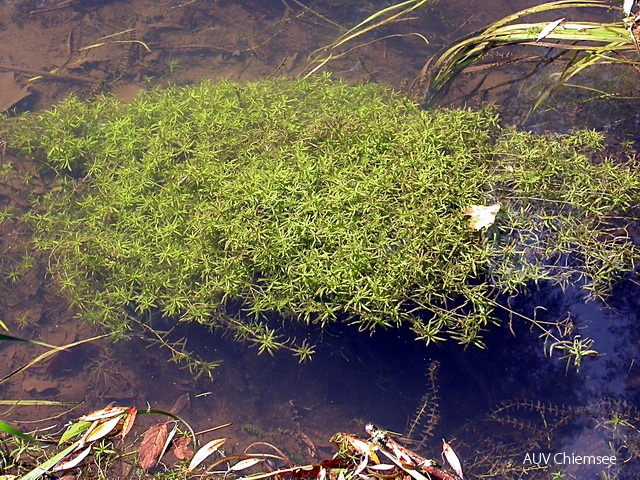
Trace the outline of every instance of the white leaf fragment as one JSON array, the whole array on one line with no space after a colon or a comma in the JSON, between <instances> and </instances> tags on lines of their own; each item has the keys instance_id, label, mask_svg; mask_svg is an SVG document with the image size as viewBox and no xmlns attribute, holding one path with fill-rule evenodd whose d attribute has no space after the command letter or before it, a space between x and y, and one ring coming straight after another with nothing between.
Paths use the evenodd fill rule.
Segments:
<instances>
[{"instance_id":1,"label":"white leaf fragment","mask_svg":"<svg viewBox=\"0 0 640 480\"><path fill-rule=\"evenodd\" d=\"M469 216L469 225L477 231L482 230L480 229L490 227L494 222L497 214L501 207L501 204L497 203L489 206L477 205L472 205L466 208L462 215Z\"/></svg>"},{"instance_id":2,"label":"white leaf fragment","mask_svg":"<svg viewBox=\"0 0 640 480\"><path fill-rule=\"evenodd\" d=\"M565 18L563 17L549 24L544 28L541 31L536 40L536 42L538 42L545 38L559 26L561 22L563 22Z\"/></svg>"},{"instance_id":3,"label":"white leaf fragment","mask_svg":"<svg viewBox=\"0 0 640 480\"><path fill-rule=\"evenodd\" d=\"M599 28L602 28L598 25L583 24L573 23L565 23L561 26L564 30L568 30L581 32L587 30Z\"/></svg>"},{"instance_id":4,"label":"white leaf fragment","mask_svg":"<svg viewBox=\"0 0 640 480\"><path fill-rule=\"evenodd\" d=\"M91 444L85 450L78 452L74 452L60 460L54 467L51 471L54 472L68 470L72 469L79 465L89 454L92 448Z\"/></svg>"},{"instance_id":5,"label":"white leaf fragment","mask_svg":"<svg viewBox=\"0 0 640 480\"><path fill-rule=\"evenodd\" d=\"M450 444L443 439L443 450L442 454L446 460L460 479L464 480L461 462L455 453Z\"/></svg>"},{"instance_id":6,"label":"white leaf fragment","mask_svg":"<svg viewBox=\"0 0 640 480\"><path fill-rule=\"evenodd\" d=\"M623 7L623 11L626 16L630 16L632 8L633 8L635 1L636 0L624 0Z\"/></svg>"},{"instance_id":7,"label":"white leaf fragment","mask_svg":"<svg viewBox=\"0 0 640 480\"><path fill-rule=\"evenodd\" d=\"M116 427L124 415L122 413L121 415L108 419L102 422L98 420L94 421L94 423L87 431L82 441L86 444L94 442L110 434Z\"/></svg>"},{"instance_id":8,"label":"white leaf fragment","mask_svg":"<svg viewBox=\"0 0 640 480\"><path fill-rule=\"evenodd\" d=\"M261 458L249 458L240 461L234 465L229 468L228 472L235 472L250 468L250 467L254 466L264 460Z\"/></svg>"},{"instance_id":9,"label":"white leaf fragment","mask_svg":"<svg viewBox=\"0 0 640 480\"><path fill-rule=\"evenodd\" d=\"M98 410L92 412L79 418L79 421L87 422L91 422L111 418L126 413L129 409L129 407L109 406L108 407Z\"/></svg>"},{"instance_id":10,"label":"white leaf fragment","mask_svg":"<svg viewBox=\"0 0 640 480\"><path fill-rule=\"evenodd\" d=\"M201 447L194 455L191 460L187 470L189 472L191 472L207 458L215 452L226 442L227 438L220 438L211 441Z\"/></svg>"}]
</instances>

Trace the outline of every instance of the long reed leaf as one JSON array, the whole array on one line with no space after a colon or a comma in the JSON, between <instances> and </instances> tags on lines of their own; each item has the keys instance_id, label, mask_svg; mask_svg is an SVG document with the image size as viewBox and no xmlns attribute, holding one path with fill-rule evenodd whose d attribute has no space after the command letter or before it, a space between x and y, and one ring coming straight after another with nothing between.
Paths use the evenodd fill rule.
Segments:
<instances>
[{"instance_id":1,"label":"long reed leaf","mask_svg":"<svg viewBox=\"0 0 640 480\"><path fill-rule=\"evenodd\" d=\"M341 53L335 52L338 48L367 33L394 22L402 17L427 3L430 0L407 0L407 1L385 8L371 15L363 21L351 28L330 44L320 48L311 53L308 58L308 65L313 67L302 78L308 78L330 61L345 55L347 53ZM374 23L374 21L392 13L393 14ZM423 36L417 35L427 43L429 41Z\"/></svg>"},{"instance_id":2,"label":"long reed leaf","mask_svg":"<svg viewBox=\"0 0 640 480\"><path fill-rule=\"evenodd\" d=\"M47 348L56 349L61 348L56 346L34 340L26 339L5 334L0 334L0 341L15 341L20 342L29 343L34 345L43 346Z\"/></svg>"},{"instance_id":3,"label":"long reed leaf","mask_svg":"<svg viewBox=\"0 0 640 480\"><path fill-rule=\"evenodd\" d=\"M74 406L78 404L74 402L67 402L44 400L0 400L0 405L15 406L34 406L38 407L43 406Z\"/></svg>"},{"instance_id":4,"label":"long reed leaf","mask_svg":"<svg viewBox=\"0 0 640 480\"><path fill-rule=\"evenodd\" d=\"M549 94L565 81L571 78L587 68L606 61L617 62L617 58L606 57L607 54L630 52L637 49L635 41L624 22L619 22L606 24L593 22L558 21L553 24L546 22L522 23L511 23L533 14L561 9L600 8L612 9L611 4L598 0L587 0L579 2L564 0L531 7L508 16L480 30L463 37L442 49L424 66L422 75L426 85L426 104L430 103L439 94L446 91L458 74L496 48L519 44L579 52L583 57L574 59L560 76L558 84L542 94L542 100L548 98ZM628 63L628 60L620 59L619 63Z\"/></svg>"}]
</instances>

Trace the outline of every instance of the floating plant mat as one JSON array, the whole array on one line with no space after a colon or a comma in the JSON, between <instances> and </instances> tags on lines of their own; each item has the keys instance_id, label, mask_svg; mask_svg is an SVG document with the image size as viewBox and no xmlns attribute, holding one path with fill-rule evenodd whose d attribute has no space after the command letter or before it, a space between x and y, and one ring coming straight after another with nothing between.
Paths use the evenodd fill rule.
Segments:
<instances>
[{"instance_id":1,"label":"floating plant mat","mask_svg":"<svg viewBox=\"0 0 640 480\"><path fill-rule=\"evenodd\" d=\"M261 352L286 347L304 359L314 351L310 344L287 342L265 320L270 313L304 323L350 322L362 330L406 324L426 343L448 338L481 345L481 333L494 318L500 295L516 293L535 281L580 282L595 296L604 296L618 277L633 268L638 252L625 230L638 199L640 177L634 160L595 158L603 137L587 130L570 135L542 136L501 126L494 110L420 110L404 96L378 85L349 86L324 77L305 80L274 79L244 84L224 82L144 92L128 105L106 96L88 103L72 97L50 111L3 121L1 133L15 150L36 154L57 177L58 187L40 199L32 214L36 246L51 253L51 268L61 286L88 317L115 330L128 328L132 318L159 313L165 317L233 329L238 339L256 342Z\"/></svg>"}]
</instances>

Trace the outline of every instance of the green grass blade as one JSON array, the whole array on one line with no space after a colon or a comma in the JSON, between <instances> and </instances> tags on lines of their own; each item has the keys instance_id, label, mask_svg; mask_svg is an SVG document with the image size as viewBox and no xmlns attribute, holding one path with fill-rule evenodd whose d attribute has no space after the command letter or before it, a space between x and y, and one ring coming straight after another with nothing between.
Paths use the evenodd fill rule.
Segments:
<instances>
[{"instance_id":1,"label":"green grass blade","mask_svg":"<svg viewBox=\"0 0 640 480\"><path fill-rule=\"evenodd\" d=\"M27 441L31 443L38 443L38 440L31 436L22 432L8 424L0 420L0 431L4 432Z\"/></svg>"},{"instance_id":2,"label":"green grass blade","mask_svg":"<svg viewBox=\"0 0 640 480\"><path fill-rule=\"evenodd\" d=\"M303 77L308 78L331 60L342 57L345 53L339 54L333 52L343 45L369 32L395 21L399 18L423 6L429 0L408 0L383 9L371 15L363 21L350 29L330 44L316 50L309 55L308 62L309 66L314 65ZM371 23L378 19L392 13L397 12L374 23ZM319 58L322 54L323 58Z\"/></svg>"},{"instance_id":3,"label":"green grass blade","mask_svg":"<svg viewBox=\"0 0 640 480\"><path fill-rule=\"evenodd\" d=\"M26 339L5 334L0 334L0 341L14 341L27 343L53 349L59 349L60 347L41 342L34 340Z\"/></svg>"},{"instance_id":4,"label":"green grass blade","mask_svg":"<svg viewBox=\"0 0 640 480\"><path fill-rule=\"evenodd\" d=\"M62 459L67 455L74 451L80 444L80 442L76 442L63 450L40 465L37 466L25 475L18 480L38 480L52 468Z\"/></svg>"},{"instance_id":5,"label":"green grass blade","mask_svg":"<svg viewBox=\"0 0 640 480\"><path fill-rule=\"evenodd\" d=\"M463 37L442 49L424 66L423 73L426 78L426 103L429 104L439 92L445 91L456 76L469 66L477 62L492 50L509 45L517 44L577 51L587 56L596 55L592 57L579 68L574 69L575 64L570 65L571 77L590 66L596 65L600 60L597 55L615 52L631 52L636 50L636 45L625 24L621 22L606 24L591 22L563 22L538 42L539 35L550 23L543 22L510 24L515 21L532 14L559 9L576 8L611 8L609 4L596 0L586 0L581 2L566 1L552 2L523 10L502 19L480 30Z\"/></svg>"}]
</instances>

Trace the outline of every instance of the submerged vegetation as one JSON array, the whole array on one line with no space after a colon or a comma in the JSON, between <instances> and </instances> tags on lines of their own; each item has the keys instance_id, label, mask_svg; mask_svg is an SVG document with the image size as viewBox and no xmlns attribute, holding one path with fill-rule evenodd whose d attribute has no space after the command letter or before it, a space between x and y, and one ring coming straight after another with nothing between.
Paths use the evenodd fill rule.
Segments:
<instances>
[{"instance_id":1,"label":"submerged vegetation","mask_svg":"<svg viewBox=\"0 0 640 480\"><path fill-rule=\"evenodd\" d=\"M87 318L123 334L131 327L132 319L165 318L231 329L238 339L256 343L262 353L286 347L304 360L313 353L313 345L284 337L270 322L272 314L302 324L350 323L362 330L407 325L426 343L452 338L462 343L482 345L481 333L496 319L494 312L501 295L513 295L537 281L579 282L595 297L605 297L618 276L633 268L638 251L624 229L639 195L640 179L634 159L589 158L600 147L601 135L588 131L550 137L502 128L494 111L449 110L422 111L402 95L378 85L349 86L323 77L304 80L269 80L241 85L229 81L145 92L129 105L105 96L88 103L72 97L50 111L4 120L1 128L11 148L43 157L43 168L56 177L58 187L43 196L29 216L35 228L35 246L50 252L50 269L61 286ZM493 216L477 229L470 227L464 212L489 205Z\"/></svg>"}]
</instances>

